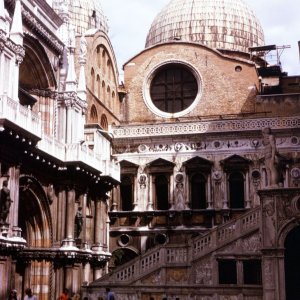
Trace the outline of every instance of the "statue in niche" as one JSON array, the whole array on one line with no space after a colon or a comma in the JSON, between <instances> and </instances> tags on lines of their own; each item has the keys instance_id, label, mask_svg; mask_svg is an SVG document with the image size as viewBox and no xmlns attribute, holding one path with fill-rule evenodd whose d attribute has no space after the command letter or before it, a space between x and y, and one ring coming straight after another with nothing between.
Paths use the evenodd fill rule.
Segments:
<instances>
[{"instance_id":1,"label":"statue in niche","mask_svg":"<svg viewBox=\"0 0 300 300\"><path fill-rule=\"evenodd\" d=\"M75 238L79 238L80 234L82 230L83 224L82 207L78 207L77 214L76 212L75 219Z\"/></svg>"},{"instance_id":2,"label":"statue in niche","mask_svg":"<svg viewBox=\"0 0 300 300\"><path fill-rule=\"evenodd\" d=\"M1 192L0 197L0 224L7 224L6 221L8 217L12 201L10 195L10 191L8 188L8 182L6 179L3 183L3 186L0 192Z\"/></svg>"},{"instance_id":3,"label":"statue in niche","mask_svg":"<svg viewBox=\"0 0 300 300\"><path fill-rule=\"evenodd\" d=\"M277 151L276 145L276 141L274 136L271 132L271 128L266 128L262 130L263 137L264 153L264 157L267 176L267 186L270 187L277 187L279 183L280 179L279 165L280 161L280 157Z\"/></svg>"},{"instance_id":4,"label":"statue in niche","mask_svg":"<svg viewBox=\"0 0 300 300\"><path fill-rule=\"evenodd\" d=\"M186 206L184 194L184 179L183 174L179 173L175 176L176 185L175 190L175 198L174 209L178 210L182 210L187 209Z\"/></svg>"},{"instance_id":5,"label":"statue in niche","mask_svg":"<svg viewBox=\"0 0 300 300\"><path fill-rule=\"evenodd\" d=\"M176 184L175 197L175 209L178 210L182 210L186 209L184 197L184 187L183 183L178 183Z\"/></svg>"}]
</instances>

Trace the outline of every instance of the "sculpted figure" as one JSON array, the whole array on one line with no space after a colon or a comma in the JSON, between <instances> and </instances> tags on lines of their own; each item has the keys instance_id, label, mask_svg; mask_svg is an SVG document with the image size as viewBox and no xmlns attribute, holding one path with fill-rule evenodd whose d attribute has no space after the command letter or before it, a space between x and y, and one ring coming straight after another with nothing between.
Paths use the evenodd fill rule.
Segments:
<instances>
[{"instance_id":1,"label":"sculpted figure","mask_svg":"<svg viewBox=\"0 0 300 300\"><path fill-rule=\"evenodd\" d=\"M82 37L80 39L80 58L85 58L85 57L87 53L87 42L84 36L82 34Z\"/></svg>"},{"instance_id":2,"label":"sculpted figure","mask_svg":"<svg viewBox=\"0 0 300 300\"><path fill-rule=\"evenodd\" d=\"M79 207L77 212L75 216L75 237L78 238L79 238L80 234L82 230L83 223L82 208L83 207Z\"/></svg>"},{"instance_id":3,"label":"sculpted figure","mask_svg":"<svg viewBox=\"0 0 300 300\"><path fill-rule=\"evenodd\" d=\"M3 186L0 192L1 192L0 197L0 222L1 224L5 224L6 222L7 216L8 218L10 208L12 201L10 197L10 191L8 188L8 182L6 179L3 183Z\"/></svg>"},{"instance_id":4,"label":"sculpted figure","mask_svg":"<svg viewBox=\"0 0 300 300\"><path fill-rule=\"evenodd\" d=\"M179 182L181 183L177 183L176 187L175 200L175 209L178 210L184 210L185 208L184 192L184 188L183 183Z\"/></svg>"},{"instance_id":5,"label":"sculpted figure","mask_svg":"<svg viewBox=\"0 0 300 300\"><path fill-rule=\"evenodd\" d=\"M276 141L274 136L271 132L271 128L265 128L262 132L263 136L264 154L265 163L267 175L267 186L272 187L277 187L280 179L279 168L279 158L276 147Z\"/></svg>"}]
</instances>

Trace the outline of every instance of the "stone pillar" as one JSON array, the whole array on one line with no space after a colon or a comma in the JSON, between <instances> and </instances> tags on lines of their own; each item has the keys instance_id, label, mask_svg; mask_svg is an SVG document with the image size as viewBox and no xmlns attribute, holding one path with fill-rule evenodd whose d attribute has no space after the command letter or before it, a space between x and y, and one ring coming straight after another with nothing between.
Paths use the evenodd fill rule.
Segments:
<instances>
[{"instance_id":1,"label":"stone pillar","mask_svg":"<svg viewBox=\"0 0 300 300\"><path fill-rule=\"evenodd\" d=\"M65 288L68 288L70 292L72 291L73 281L73 266L71 265L69 265L65 267Z\"/></svg>"},{"instance_id":2,"label":"stone pillar","mask_svg":"<svg viewBox=\"0 0 300 300\"><path fill-rule=\"evenodd\" d=\"M245 208L249 209L250 208L251 208L250 194L249 187L249 173L247 170L245 177Z\"/></svg>"},{"instance_id":3,"label":"stone pillar","mask_svg":"<svg viewBox=\"0 0 300 300\"><path fill-rule=\"evenodd\" d=\"M95 205L95 212L94 229L95 234L94 239L94 244L93 249L96 245L96 247L100 247L101 241L101 235L103 235L103 232L101 232L101 228L100 224L101 220L101 201L102 200L98 199L94 201Z\"/></svg>"},{"instance_id":4,"label":"stone pillar","mask_svg":"<svg viewBox=\"0 0 300 300\"><path fill-rule=\"evenodd\" d=\"M66 237L69 238L73 239L74 237L74 219L75 213L74 215L75 199L75 192L74 188L70 188L67 192L67 200L66 219Z\"/></svg>"},{"instance_id":5,"label":"stone pillar","mask_svg":"<svg viewBox=\"0 0 300 300\"><path fill-rule=\"evenodd\" d=\"M147 207L147 211L152 211L153 209L153 177L151 173L149 176L149 187L148 192L149 190L148 200Z\"/></svg>"},{"instance_id":6,"label":"stone pillar","mask_svg":"<svg viewBox=\"0 0 300 300\"><path fill-rule=\"evenodd\" d=\"M8 218L8 223L10 224L10 228L16 227L18 226L18 222L19 202L19 186L20 170L19 166L15 166L17 167L11 167L9 170L9 175L8 184L10 191L10 197L13 202L12 203L10 208L10 212Z\"/></svg>"}]
</instances>

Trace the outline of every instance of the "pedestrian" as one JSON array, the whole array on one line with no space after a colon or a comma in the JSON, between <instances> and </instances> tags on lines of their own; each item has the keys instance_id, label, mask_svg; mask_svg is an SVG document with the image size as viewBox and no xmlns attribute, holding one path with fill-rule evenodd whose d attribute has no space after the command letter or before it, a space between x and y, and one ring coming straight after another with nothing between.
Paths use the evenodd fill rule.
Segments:
<instances>
[{"instance_id":1,"label":"pedestrian","mask_svg":"<svg viewBox=\"0 0 300 300\"><path fill-rule=\"evenodd\" d=\"M58 299L61 300L69 300L69 290L66 288L64 288L63 292L61 294Z\"/></svg>"},{"instance_id":2,"label":"pedestrian","mask_svg":"<svg viewBox=\"0 0 300 300\"><path fill-rule=\"evenodd\" d=\"M105 300L115 300L115 298L114 294L110 289L108 286L106 289L106 296Z\"/></svg>"},{"instance_id":3,"label":"pedestrian","mask_svg":"<svg viewBox=\"0 0 300 300\"><path fill-rule=\"evenodd\" d=\"M71 299L74 300L80 300L80 295L77 291L77 293L75 293Z\"/></svg>"},{"instance_id":4,"label":"pedestrian","mask_svg":"<svg viewBox=\"0 0 300 300\"><path fill-rule=\"evenodd\" d=\"M37 296L33 295L31 288L27 288L25 291L25 295L26 294L24 298L24 300L37 300Z\"/></svg>"},{"instance_id":5,"label":"pedestrian","mask_svg":"<svg viewBox=\"0 0 300 300\"><path fill-rule=\"evenodd\" d=\"M19 300L19 298L17 296L17 290L13 289L13 291L12 289L8 297L8 300Z\"/></svg>"}]
</instances>

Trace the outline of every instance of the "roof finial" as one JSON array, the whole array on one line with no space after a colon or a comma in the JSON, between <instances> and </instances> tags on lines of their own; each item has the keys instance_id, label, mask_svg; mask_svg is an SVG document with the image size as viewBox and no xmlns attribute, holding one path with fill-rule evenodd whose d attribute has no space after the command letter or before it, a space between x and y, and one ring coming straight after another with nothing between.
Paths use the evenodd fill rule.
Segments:
<instances>
[{"instance_id":1,"label":"roof finial","mask_svg":"<svg viewBox=\"0 0 300 300\"><path fill-rule=\"evenodd\" d=\"M22 21L21 4L21 0L16 0L15 7L11 29L10 34L10 38L14 43L19 45L23 45L23 28Z\"/></svg>"}]
</instances>

